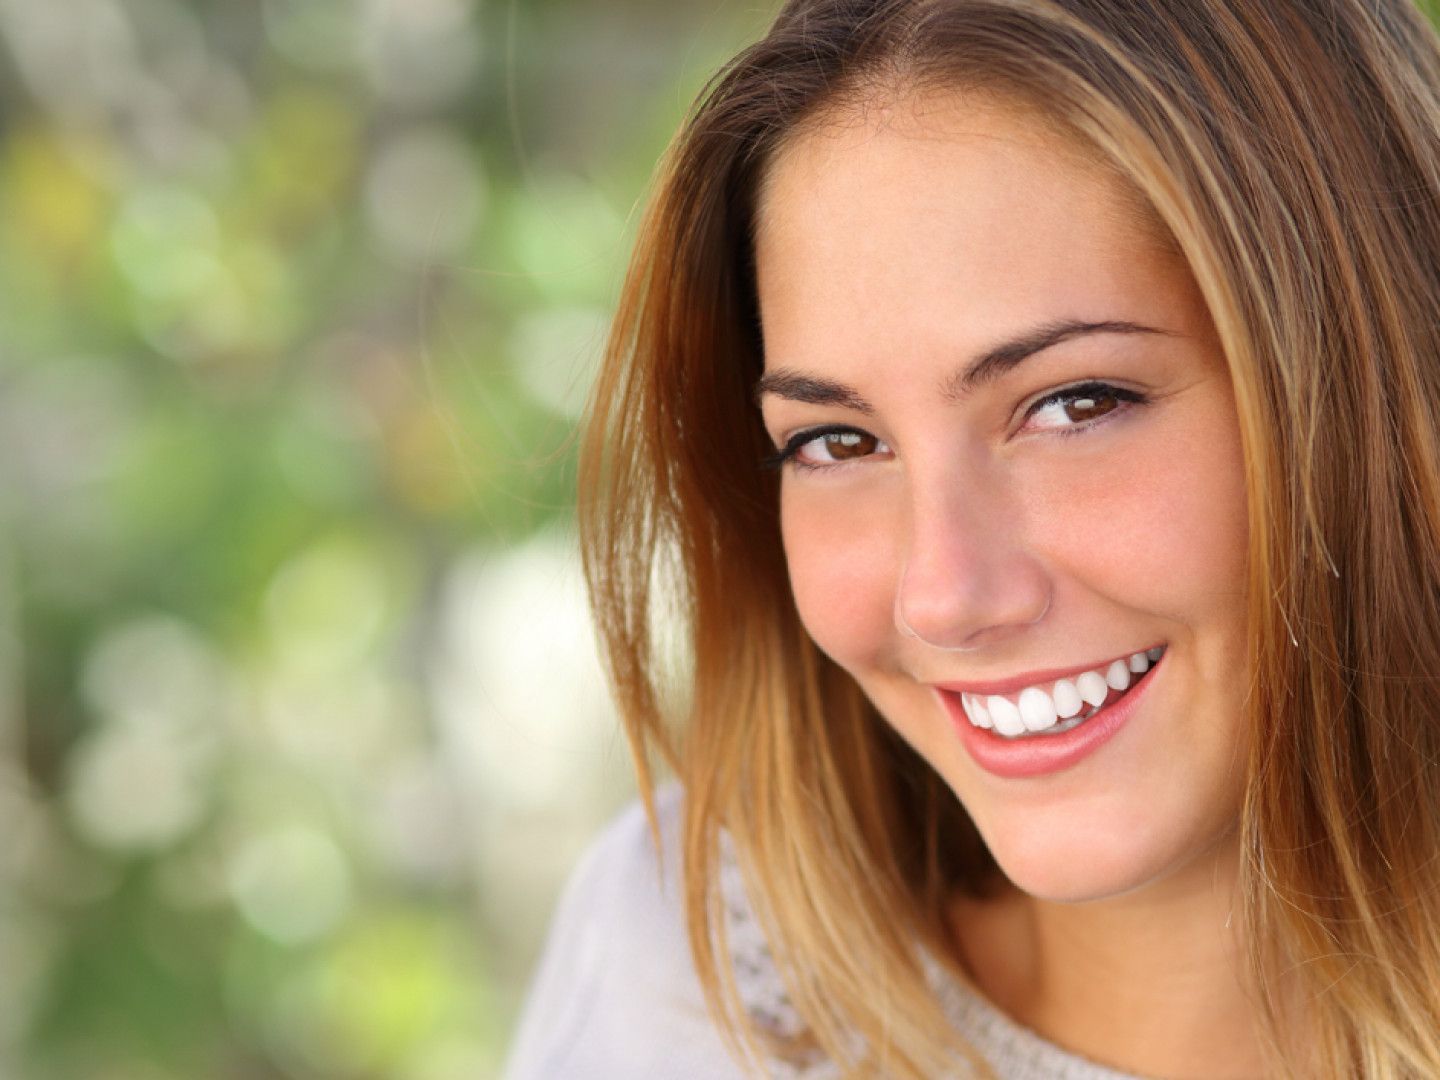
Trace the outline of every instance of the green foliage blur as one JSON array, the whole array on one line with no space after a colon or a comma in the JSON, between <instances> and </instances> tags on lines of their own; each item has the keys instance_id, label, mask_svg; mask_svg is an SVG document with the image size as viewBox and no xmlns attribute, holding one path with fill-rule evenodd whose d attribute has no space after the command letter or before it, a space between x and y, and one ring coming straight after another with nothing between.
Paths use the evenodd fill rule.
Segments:
<instances>
[{"instance_id":1,"label":"green foliage blur","mask_svg":"<svg viewBox=\"0 0 1440 1080\"><path fill-rule=\"evenodd\" d=\"M627 794L625 759L603 701L573 571L571 433L624 264L636 204L666 140L709 71L763 22L766 11L736 5L627 0L62 0L0 0L0 1078L11 1080L479 1079L496 1074L558 880L589 830Z\"/></svg>"}]
</instances>

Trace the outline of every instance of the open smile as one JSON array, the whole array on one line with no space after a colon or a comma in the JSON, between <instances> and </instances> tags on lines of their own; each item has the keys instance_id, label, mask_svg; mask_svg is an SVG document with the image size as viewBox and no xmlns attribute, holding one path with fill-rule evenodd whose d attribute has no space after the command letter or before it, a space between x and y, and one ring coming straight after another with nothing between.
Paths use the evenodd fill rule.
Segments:
<instances>
[{"instance_id":1,"label":"open smile","mask_svg":"<svg viewBox=\"0 0 1440 1080\"><path fill-rule=\"evenodd\" d=\"M1022 778L1038 776L1068 768L1095 751L1124 725L1141 702L1166 651L1160 646L1043 686L1032 685L1008 694L983 694L937 686L934 690L973 759L982 769L1004 778Z\"/></svg>"},{"instance_id":2,"label":"open smile","mask_svg":"<svg viewBox=\"0 0 1440 1080\"><path fill-rule=\"evenodd\" d=\"M966 715L977 728L992 729L1001 736L1018 737L1039 733L1056 733L1076 727L1105 706L1114 703L1162 657L1165 647L1161 645L1080 671L1039 673L989 685L947 683L937 684L938 689L959 694Z\"/></svg>"}]
</instances>

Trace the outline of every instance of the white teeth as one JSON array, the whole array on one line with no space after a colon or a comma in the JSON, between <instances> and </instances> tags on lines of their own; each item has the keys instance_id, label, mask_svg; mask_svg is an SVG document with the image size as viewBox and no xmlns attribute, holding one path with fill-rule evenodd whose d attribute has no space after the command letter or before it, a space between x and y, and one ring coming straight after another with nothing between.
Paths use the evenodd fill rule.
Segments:
<instances>
[{"instance_id":1,"label":"white teeth","mask_svg":"<svg viewBox=\"0 0 1440 1080\"><path fill-rule=\"evenodd\" d=\"M993 722L979 697L965 693L962 697L962 702L969 717L976 726L985 729L993 728Z\"/></svg>"},{"instance_id":2,"label":"white teeth","mask_svg":"<svg viewBox=\"0 0 1440 1080\"><path fill-rule=\"evenodd\" d=\"M1076 687L1079 694L1085 703L1097 707L1101 705L1108 695L1109 688L1105 677L1097 672L1091 671L1082 674L1076 680Z\"/></svg>"},{"instance_id":3,"label":"white teeth","mask_svg":"<svg viewBox=\"0 0 1440 1080\"><path fill-rule=\"evenodd\" d=\"M996 731L1005 736L1018 736L1027 730L1018 707L999 695L992 695L985 700L985 707L992 720Z\"/></svg>"},{"instance_id":4,"label":"white teeth","mask_svg":"<svg viewBox=\"0 0 1440 1080\"><path fill-rule=\"evenodd\" d=\"M1038 688L1032 687L1024 690L1020 695L1018 705L1021 717L1026 729L1033 732L1043 731L1056 725L1057 717L1056 707L1049 694Z\"/></svg>"},{"instance_id":5,"label":"white teeth","mask_svg":"<svg viewBox=\"0 0 1440 1080\"><path fill-rule=\"evenodd\" d=\"M1052 694L1057 714L1060 719L1067 719L1078 714L1084 704L1083 700L1074 683L1066 678L1055 683Z\"/></svg>"},{"instance_id":6,"label":"white teeth","mask_svg":"<svg viewBox=\"0 0 1440 1080\"><path fill-rule=\"evenodd\" d=\"M1102 670L1093 670L1055 682L1051 688L1030 687L1021 691L1016 702L999 695L960 694L961 702L970 722L979 728L995 730L1000 735L1012 738L1034 733L1057 734L1073 729L1100 710L1112 691L1125 691L1165 653L1165 646L1160 646L1114 661Z\"/></svg>"},{"instance_id":7,"label":"white teeth","mask_svg":"<svg viewBox=\"0 0 1440 1080\"><path fill-rule=\"evenodd\" d=\"M1124 660L1116 660L1110 665L1105 674L1105 680L1108 685L1116 690L1122 691L1128 688L1131 680L1129 668Z\"/></svg>"}]
</instances>

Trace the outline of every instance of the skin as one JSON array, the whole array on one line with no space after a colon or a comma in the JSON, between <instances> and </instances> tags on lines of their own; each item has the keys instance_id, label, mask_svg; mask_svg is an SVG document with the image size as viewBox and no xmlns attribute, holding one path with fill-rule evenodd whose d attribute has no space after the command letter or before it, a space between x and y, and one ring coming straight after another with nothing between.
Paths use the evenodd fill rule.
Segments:
<instances>
[{"instance_id":1,"label":"skin","mask_svg":"<svg viewBox=\"0 0 1440 1080\"><path fill-rule=\"evenodd\" d=\"M790 385L761 394L764 423L777 448L814 426L842 424L859 433L847 446L811 441L783 468L782 529L795 600L808 632L945 780L969 812L1009 882L988 900L955 900L956 957L997 1005L1050 1039L1098 1061L1150 1076L1216 1078L1260 1075L1263 1069L1234 930L1245 650L1245 496L1239 427L1225 361L1193 277L1115 178L1035 117L993 99L931 93L832 116L792 137L771 165L760 202L756 255L766 374L840 383L864 400L808 401ZM932 686L943 680L998 680L1040 669L1081 667L1163 643L1169 650L1134 718L1099 750L1061 773L1019 780L994 777L971 760ZM1058 319L1136 323L1162 332L1086 334L1046 349L965 394L945 393L957 372L984 350ZM1144 395L1145 405L1104 397L1097 408L1031 407L1053 390L1092 379Z\"/></svg>"}]
</instances>

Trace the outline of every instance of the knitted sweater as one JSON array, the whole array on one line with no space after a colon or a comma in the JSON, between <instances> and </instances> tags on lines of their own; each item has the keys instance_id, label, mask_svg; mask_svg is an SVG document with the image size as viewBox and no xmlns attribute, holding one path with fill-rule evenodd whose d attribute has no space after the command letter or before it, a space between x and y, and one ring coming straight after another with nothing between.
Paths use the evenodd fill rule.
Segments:
<instances>
[{"instance_id":1,"label":"knitted sweater","mask_svg":"<svg viewBox=\"0 0 1440 1080\"><path fill-rule=\"evenodd\" d=\"M620 814L591 845L564 890L503 1074L506 1080L745 1080L749 1075L732 1056L708 1017L689 953L679 889L681 788L671 783L656 793L664 850L659 860L639 802ZM1138 1080L1068 1053L1017 1024L932 962L928 965L931 981L954 1027L1005 1080ZM728 857L722 864L721 882L727 910L727 929L741 998L751 1014L782 1030L798 1023L769 955L762 932L745 899L737 867ZM802 1068L773 1062L766 1075L787 1080L831 1080L840 1074L824 1061ZM957 1064L955 1078L968 1075L963 1065Z\"/></svg>"}]
</instances>

